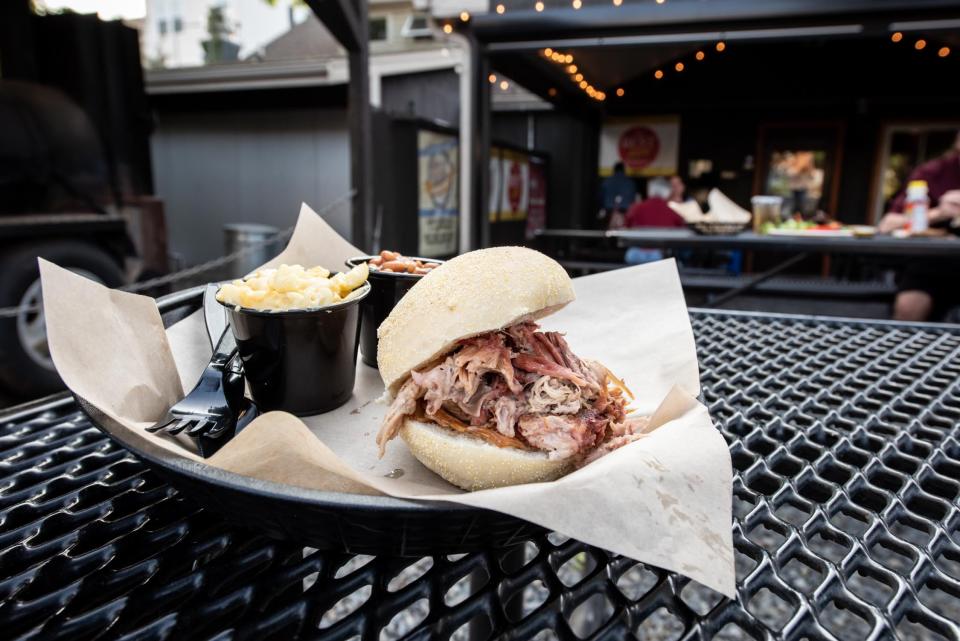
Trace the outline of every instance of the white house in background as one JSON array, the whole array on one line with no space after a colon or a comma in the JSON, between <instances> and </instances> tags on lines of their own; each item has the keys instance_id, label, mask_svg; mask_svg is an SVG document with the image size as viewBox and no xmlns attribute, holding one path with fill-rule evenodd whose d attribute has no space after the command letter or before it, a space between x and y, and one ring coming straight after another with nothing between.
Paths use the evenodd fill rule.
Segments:
<instances>
[{"instance_id":1,"label":"white house in background","mask_svg":"<svg viewBox=\"0 0 960 641\"><path fill-rule=\"evenodd\" d=\"M146 0L146 12L141 38L141 54L147 68L174 68L204 65L203 41L209 39L208 18L211 7L222 7L228 31L227 39L239 47L239 60L248 57L310 15L310 11L305 5L287 0L277 0L273 6L266 0Z\"/></svg>"}]
</instances>

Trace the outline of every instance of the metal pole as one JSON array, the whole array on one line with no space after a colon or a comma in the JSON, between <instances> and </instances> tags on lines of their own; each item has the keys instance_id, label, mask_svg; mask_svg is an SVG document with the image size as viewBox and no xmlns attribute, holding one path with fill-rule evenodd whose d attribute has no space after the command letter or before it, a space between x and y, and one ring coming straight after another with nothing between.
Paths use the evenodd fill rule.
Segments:
<instances>
[{"instance_id":1,"label":"metal pole","mask_svg":"<svg viewBox=\"0 0 960 641\"><path fill-rule=\"evenodd\" d=\"M356 0L354 4L357 16L356 28L359 44L348 51L349 65L348 114L351 148L351 184L355 191L351 238L356 245L362 248L372 248L373 219L372 212L372 127L370 97L367 0Z\"/></svg>"}]
</instances>

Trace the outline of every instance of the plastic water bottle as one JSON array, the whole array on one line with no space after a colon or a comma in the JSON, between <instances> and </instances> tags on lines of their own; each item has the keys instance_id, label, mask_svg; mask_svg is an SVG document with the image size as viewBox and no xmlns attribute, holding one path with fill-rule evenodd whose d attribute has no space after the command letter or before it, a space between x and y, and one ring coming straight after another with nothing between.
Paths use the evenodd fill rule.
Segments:
<instances>
[{"instance_id":1,"label":"plastic water bottle","mask_svg":"<svg viewBox=\"0 0 960 641\"><path fill-rule=\"evenodd\" d=\"M908 183L905 205L905 214L909 217L911 233L915 233L922 232L928 229L928 220L927 216L929 205L928 186L925 180L915 180Z\"/></svg>"}]
</instances>

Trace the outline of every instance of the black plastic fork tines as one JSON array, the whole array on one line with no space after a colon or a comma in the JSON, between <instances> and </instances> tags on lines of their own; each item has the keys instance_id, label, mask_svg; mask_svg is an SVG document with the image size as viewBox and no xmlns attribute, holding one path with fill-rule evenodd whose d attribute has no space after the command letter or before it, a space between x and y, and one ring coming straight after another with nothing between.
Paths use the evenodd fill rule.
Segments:
<instances>
[{"instance_id":1,"label":"black plastic fork tines","mask_svg":"<svg viewBox=\"0 0 960 641\"><path fill-rule=\"evenodd\" d=\"M236 355L236 345L232 332L226 328L213 351L211 359L193 390L171 408L165 416L147 430L151 432L163 432L173 435L183 433L199 439L214 439L225 442L234 432L243 398L243 377L237 372Z\"/></svg>"}]
</instances>

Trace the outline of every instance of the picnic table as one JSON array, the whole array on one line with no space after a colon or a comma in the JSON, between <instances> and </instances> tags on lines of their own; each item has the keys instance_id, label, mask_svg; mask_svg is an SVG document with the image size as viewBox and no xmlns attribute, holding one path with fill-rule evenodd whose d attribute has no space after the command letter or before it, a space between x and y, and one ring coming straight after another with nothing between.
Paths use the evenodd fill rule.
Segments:
<instances>
[{"instance_id":1,"label":"picnic table","mask_svg":"<svg viewBox=\"0 0 960 641\"><path fill-rule=\"evenodd\" d=\"M655 248L674 248L763 251L779 251L795 253L814 253L896 257L960 257L960 239L953 236L939 237L899 238L881 235L862 238L846 236L778 235L767 235L750 232L720 235L702 235L688 229L672 229L647 228L616 230L543 229L537 232L537 237L548 240L611 241L623 246L637 246Z\"/></svg>"},{"instance_id":2,"label":"picnic table","mask_svg":"<svg viewBox=\"0 0 960 641\"><path fill-rule=\"evenodd\" d=\"M783 252L791 255L764 271L750 275L744 282L733 284L723 293L711 300L711 307L717 307L771 279L807 258L811 253L824 255L823 278L829 274L829 256L844 255L880 258L901 263L905 259L951 258L960 259L960 239L954 236L903 238L879 235L871 237L756 234L752 232L742 232L737 234L703 235L689 229L645 228L639 229L606 230L550 229L539 230L536 235L544 244L547 253L558 258L562 264L583 269L608 269L609 263L597 264L588 261L566 260L566 248L558 250L558 243L598 243L623 247L637 247L671 249L731 250Z\"/></svg>"},{"instance_id":3,"label":"picnic table","mask_svg":"<svg viewBox=\"0 0 960 641\"><path fill-rule=\"evenodd\" d=\"M514 549L409 558L360 556L314 549L301 542L278 540L228 524L218 513L202 508L96 429L67 394L9 409L0 416L0 627L4 639L396 639L400 638L617 639L817 639L960 638L960 327L691 310L701 368L703 399L729 445L735 474L732 500L738 598L731 601L684 578L551 533L520 542ZM199 308L200 289L169 296L159 304L168 324Z\"/></svg>"}]
</instances>

